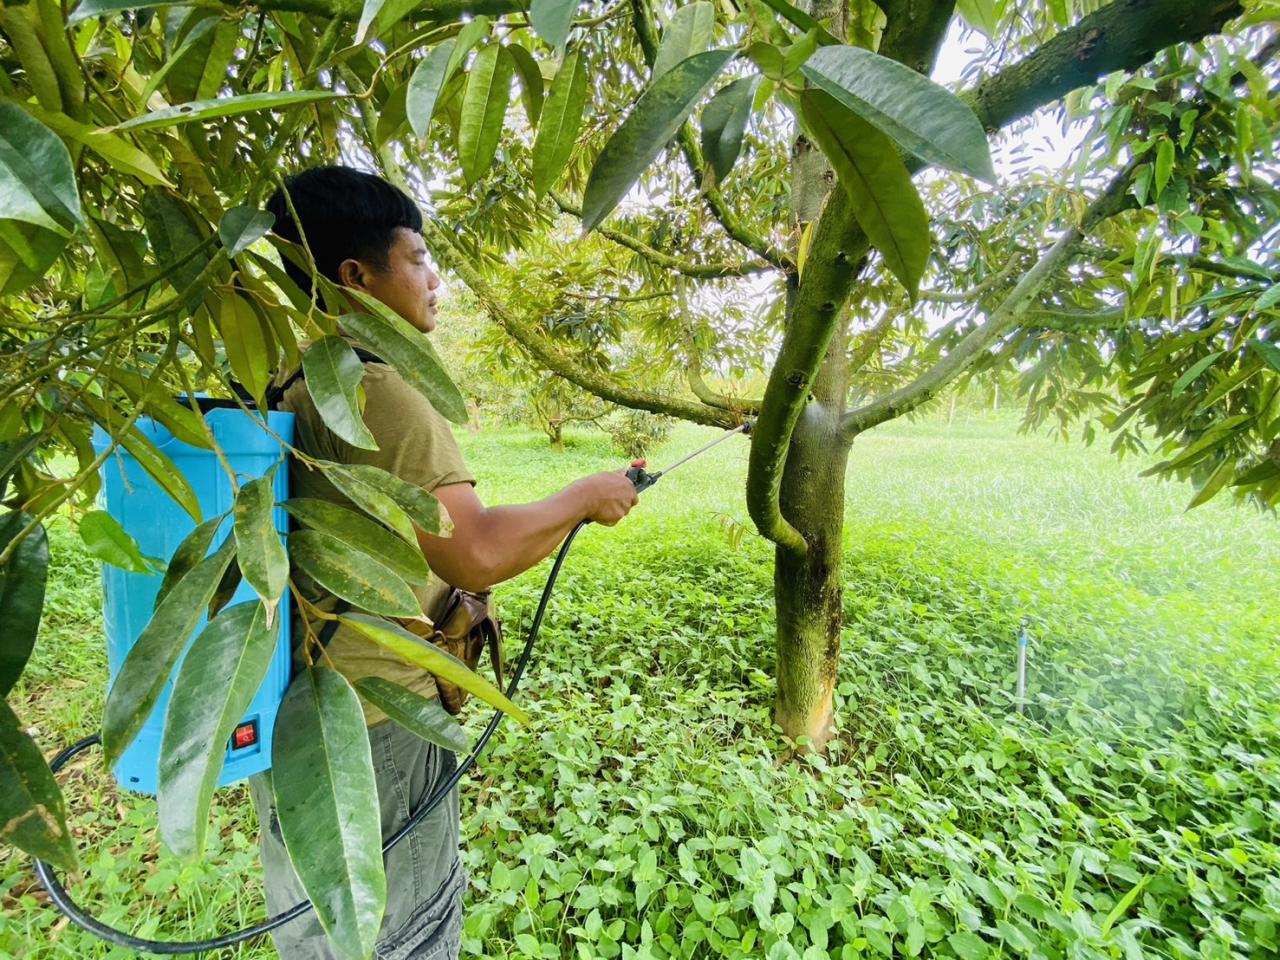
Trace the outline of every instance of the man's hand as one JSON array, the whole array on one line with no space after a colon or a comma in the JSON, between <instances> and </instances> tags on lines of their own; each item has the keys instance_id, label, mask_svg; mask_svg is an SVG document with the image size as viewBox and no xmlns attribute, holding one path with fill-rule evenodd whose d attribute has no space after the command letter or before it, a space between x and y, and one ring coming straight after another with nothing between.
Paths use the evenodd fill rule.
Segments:
<instances>
[{"instance_id":1,"label":"man's hand","mask_svg":"<svg viewBox=\"0 0 1280 960\"><path fill-rule=\"evenodd\" d=\"M482 591L535 565L553 550L579 521L586 519L612 527L639 501L634 485L624 470L594 474L581 478L549 497L535 503L486 508L476 495L470 483L448 484L435 489L434 494L451 517L454 528L451 536L443 537L419 531L418 541L431 569L448 583L466 590Z\"/></svg>"},{"instance_id":2,"label":"man's hand","mask_svg":"<svg viewBox=\"0 0 1280 960\"><path fill-rule=\"evenodd\" d=\"M579 487L584 499L586 517L594 522L608 526L612 526L625 516L638 501L635 486L623 470L602 472L582 478L571 486Z\"/></svg>"}]
</instances>

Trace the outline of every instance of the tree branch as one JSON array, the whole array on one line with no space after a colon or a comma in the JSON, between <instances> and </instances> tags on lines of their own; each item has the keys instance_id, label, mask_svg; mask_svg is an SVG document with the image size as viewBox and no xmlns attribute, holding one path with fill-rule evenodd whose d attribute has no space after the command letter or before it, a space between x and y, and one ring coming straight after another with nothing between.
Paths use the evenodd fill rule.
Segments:
<instances>
[{"instance_id":1,"label":"tree branch","mask_svg":"<svg viewBox=\"0 0 1280 960\"><path fill-rule=\"evenodd\" d=\"M1096 311L1078 311L1046 307L1032 307L1025 311L1016 326L1026 329L1066 332L1082 332L1115 329L1121 328L1127 324L1125 308L1119 307Z\"/></svg>"},{"instance_id":2,"label":"tree branch","mask_svg":"<svg viewBox=\"0 0 1280 960\"><path fill-rule=\"evenodd\" d=\"M983 323L963 337L955 348L912 382L847 414L841 421L842 434L848 442L867 429L910 412L929 400L966 370L997 340L1019 324L1027 308L1055 273L1077 254L1080 241L1098 222L1131 206L1133 202L1127 192L1133 170L1131 166L1121 171L1104 192L1087 209L1080 225L1068 228L1038 262L1025 273L1006 298Z\"/></svg>"},{"instance_id":3,"label":"tree branch","mask_svg":"<svg viewBox=\"0 0 1280 960\"><path fill-rule=\"evenodd\" d=\"M1134 69L1150 61L1159 50L1179 43L1196 41L1219 30L1229 20L1244 12L1239 0L1115 0L1044 43L1024 59L988 78L963 96L988 131L995 130L1113 71Z\"/></svg>"},{"instance_id":4,"label":"tree branch","mask_svg":"<svg viewBox=\"0 0 1280 960\"><path fill-rule=\"evenodd\" d=\"M882 317L869 329L861 334L856 347L850 355L848 363L850 376L861 370L875 353L887 335L892 326L895 315L893 311L886 309Z\"/></svg>"},{"instance_id":5,"label":"tree branch","mask_svg":"<svg viewBox=\"0 0 1280 960\"><path fill-rule=\"evenodd\" d=\"M1236 265L1224 263L1205 256L1162 252L1161 258L1180 262L1189 269L1224 277L1275 283L1280 281L1280 273L1275 273L1260 265ZM1133 257L1130 253L1089 244L1083 244L1081 250L1082 254L1096 260L1123 263L1132 263Z\"/></svg>"},{"instance_id":6,"label":"tree branch","mask_svg":"<svg viewBox=\"0 0 1280 960\"><path fill-rule=\"evenodd\" d=\"M686 351L686 374L690 388L696 397L706 405L743 414L755 415L759 411L760 401L742 401L721 395L711 390L702 373L702 357L692 325L688 320L688 312L684 286L681 281L677 289L680 317L676 320Z\"/></svg>"},{"instance_id":7,"label":"tree branch","mask_svg":"<svg viewBox=\"0 0 1280 960\"><path fill-rule=\"evenodd\" d=\"M710 279L737 277L765 272L774 269L774 265L764 260L751 261L739 264L698 264L683 260L658 250L637 238L617 229L601 225L595 228L595 232L614 242L631 250L658 266L693 278ZM561 210L581 219L581 208L559 193L551 190L550 195Z\"/></svg>"},{"instance_id":8,"label":"tree branch","mask_svg":"<svg viewBox=\"0 0 1280 960\"><path fill-rule=\"evenodd\" d=\"M1007 264L997 272L968 290L957 292L934 290L919 290L918 299L932 302L951 303L967 303L975 300L1004 283L1018 269L1019 261L1016 256L1010 258Z\"/></svg>"},{"instance_id":9,"label":"tree branch","mask_svg":"<svg viewBox=\"0 0 1280 960\"><path fill-rule=\"evenodd\" d=\"M425 216L423 228L424 240L440 262L448 265L468 287L497 323L536 360L547 369L603 399L628 407L676 417L696 423L726 428L740 424L743 417L730 411L711 408L703 404L625 386L609 376L583 368L530 324L522 320L497 295L488 282L457 247L447 229L430 216Z\"/></svg>"}]
</instances>

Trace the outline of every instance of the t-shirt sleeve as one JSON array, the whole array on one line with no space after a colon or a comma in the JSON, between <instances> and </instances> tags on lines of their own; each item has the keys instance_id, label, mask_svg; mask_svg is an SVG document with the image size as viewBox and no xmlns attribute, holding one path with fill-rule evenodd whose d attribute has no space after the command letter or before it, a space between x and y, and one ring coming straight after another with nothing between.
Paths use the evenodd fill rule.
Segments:
<instances>
[{"instance_id":1,"label":"t-shirt sleeve","mask_svg":"<svg viewBox=\"0 0 1280 960\"><path fill-rule=\"evenodd\" d=\"M382 364L368 364L363 382L366 397L364 420L378 445L378 451L350 447L345 462L374 465L430 492L440 486L463 482L475 484L475 479L467 467L448 423L429 401L390 367Z\"/></svg>"}]
</instances>

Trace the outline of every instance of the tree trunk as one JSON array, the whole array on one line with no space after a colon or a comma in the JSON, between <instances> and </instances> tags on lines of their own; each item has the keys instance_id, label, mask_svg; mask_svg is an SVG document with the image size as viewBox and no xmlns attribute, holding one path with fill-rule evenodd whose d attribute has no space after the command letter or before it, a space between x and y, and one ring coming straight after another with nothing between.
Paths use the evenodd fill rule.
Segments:
<instances>
[{"instance_id":1,"label":"tree trunk","mask_svg":"<svg viewBox=\"0 0 1280 960\"><path fill-rule=\"evenodd\" d=\"M793 431L781 482L779 505L784 518L802 535L809 547L803 557L781 545L775 550L776 672L778 684L773 718L788 738L808 737L808 749L821 754L833 733L833 700L838 669L842 612L841 566L845 475L848 447L842 440L839 427L848 386L847 314L830 346L812 389L812 398ZM791 156L791 212L794 238L798 241L806 225L817 218L835 180L827 159L797 130ZM829 19L838 36L844 30L848 15L846 0L800 0L799 7L817 19ZM796 284L793 277L788 290L787 323L795 303Z\"/></svg>"},{"instance_id":2,"label":"tree trunk","mask_svg":"<svg viewBox=\"0 0 1280 960\"><path fill-rule=\"evenodd\" d=\"M802 557L779 547L775 554L776 647L778 684L774 718L788 738L809 737L812 751L822 752L833 733L833 697L837 680L842 620L842 546L845 474L849 449L840 438L838 408L815 403L808 408L795 429L785 469L780 498L784 516L804 537L809 548Z\"/></svg>"}]
</instances>

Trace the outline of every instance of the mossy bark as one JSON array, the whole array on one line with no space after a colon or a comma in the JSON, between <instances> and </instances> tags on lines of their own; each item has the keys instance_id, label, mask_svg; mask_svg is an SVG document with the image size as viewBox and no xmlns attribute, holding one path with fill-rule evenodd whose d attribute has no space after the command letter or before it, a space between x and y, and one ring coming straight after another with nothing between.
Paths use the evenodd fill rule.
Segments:
<instances>
[{"instance_id":1,"label":"mossy bark","mask_svg":"<svg viewBox=\"0 0 1280 960\"><path fill-rule=\"evenodd\" d=\"M792 740L809 737L809 749L822 753L833 733L833 700L838 674L842 620L842 552L845 475L849 450L839 435L839 410L815 403L806 410L795 430L783 477L781 504L784 517L802 534L809 548L802 555L778 546L775 557L777 691L774 720Z\"/></svg>"}]
</instances>

